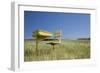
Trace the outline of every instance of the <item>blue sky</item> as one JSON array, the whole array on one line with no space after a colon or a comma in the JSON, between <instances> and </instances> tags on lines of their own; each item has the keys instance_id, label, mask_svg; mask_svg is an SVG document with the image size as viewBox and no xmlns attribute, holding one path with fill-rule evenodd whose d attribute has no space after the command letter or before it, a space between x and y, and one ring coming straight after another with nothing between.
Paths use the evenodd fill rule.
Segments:
<instances>
[{"instance_id":1,"label":"blue sky","mask_svg":"<svg viewBox=\"0 0 100 73\"><path fill-rule=\"evenodd\" d=\"M25 39L29 39L32 38L32 32L38 29L42 29L50 32L54 32L60 30L62 31L62 39L70 39L85 38L90 37L90 14L76 13L69 13L53 12L47 12L31 11L24 11L24 37Z\"/></svg>"}]
</instances>

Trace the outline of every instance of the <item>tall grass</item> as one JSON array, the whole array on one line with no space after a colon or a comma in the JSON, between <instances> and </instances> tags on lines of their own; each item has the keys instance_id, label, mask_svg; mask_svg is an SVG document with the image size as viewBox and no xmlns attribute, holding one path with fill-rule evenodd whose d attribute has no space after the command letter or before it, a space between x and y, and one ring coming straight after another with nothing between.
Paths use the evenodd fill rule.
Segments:
<instances>
[{"instance_id":1,"label":"tall grass","mask_svg":"<svg viewBox=\"0 0 100 73\"><path fill-rule=\"evenodd\" d=\"M61 60L76 59L85 59L90 58L90 41L88 40L62 40L61 44L59 44L55 45L55 49L53 50L51 45L46 43L46 41L41 41L39 42L38 55L36 53L35 47L36 49L35 44L36 46L35 40L25 40L24 43L24 61L36 61L51 60Z\"/></svg>"}]
</instances>

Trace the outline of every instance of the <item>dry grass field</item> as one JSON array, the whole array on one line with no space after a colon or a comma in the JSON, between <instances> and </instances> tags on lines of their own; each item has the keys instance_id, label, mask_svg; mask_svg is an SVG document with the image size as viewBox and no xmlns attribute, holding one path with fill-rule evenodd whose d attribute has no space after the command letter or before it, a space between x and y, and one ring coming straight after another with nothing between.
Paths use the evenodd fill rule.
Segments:
<instances>
[{"instance_id":1,"label":"dry grass field","mask_svg":"<svg viewBox=\"0 0 100 73\"><path fill-rule=\"evenodd\" d=\"M46 41L40 41L38 47L38 56L36 50L36 45L35 40L30 40L26 39L28 40L24 40L24 60L25 62L32 61L38 61L53 60L63 60L78 59L85 59L90 58L90 40L65 40L67 39L62 40L61 44L59 44L55 45L55 49L53 50L51 45L49 43L48 45Z\"/></svg>"}]
</instances>

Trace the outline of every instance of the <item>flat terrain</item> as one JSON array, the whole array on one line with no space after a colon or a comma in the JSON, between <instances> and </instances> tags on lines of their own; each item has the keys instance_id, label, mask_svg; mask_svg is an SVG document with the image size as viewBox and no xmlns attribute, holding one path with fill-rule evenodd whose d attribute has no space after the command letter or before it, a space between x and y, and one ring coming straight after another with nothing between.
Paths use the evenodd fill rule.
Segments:
<instances>
[{"instance_id":1,"label":"flat terrain","mask_svg":"<svg viewBox=\"0 0 100 73\"><path fill-rule=\"evenodd\" d=\"M52 60L63 60L78 59L85 59L90 58L90 40L67 40L65 39L61 41L61 44L59 44L55 45L55 49L53 50L52 46L49 44L47 44L47 41L40 41L38 47L38 56L36 50L36 45L35 40L28 40L28 39L24 41L24 61L37 61Z\"/></svg>"}]
</instances>

